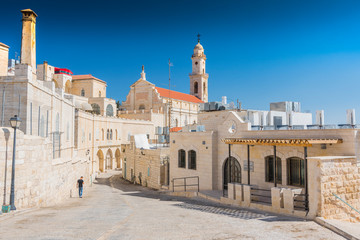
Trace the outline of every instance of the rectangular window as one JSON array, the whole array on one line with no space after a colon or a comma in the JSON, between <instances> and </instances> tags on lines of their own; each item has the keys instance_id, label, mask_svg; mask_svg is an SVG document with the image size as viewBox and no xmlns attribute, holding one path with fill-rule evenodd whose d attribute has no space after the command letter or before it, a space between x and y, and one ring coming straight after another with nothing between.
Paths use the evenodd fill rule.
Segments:
<instances>
[{"instance_id":1,"label":"rectangular window","mask_svg":"<svg viewBox=\"0 0 360 240\"><path fill-rule=\"evenodd\" d=\"M190 150L188 153L188 169L191 169L196 170L196 152L194 150Z\"/></svg>"},{"instance_id":2,"label":"rectangular window","mask_svg":"<svg viewBox=\"0 0 360 240\"><path fill-rule=\"evenodd\" d=\"M288 185L304 187L305 180L304 167L304 160L300 158L295 157L287 159L287 169L288 181Z\"/></svg>"},{"instance_id":3,"label":"rectangular window","mask_svg":"<svg viewBox=\"0 0 360 240\"><path fill-rule=\"evenodd\" d=\"M266 182L274 182L274 156L269 156L265 158L266 178ZM282 183L282 171L281 162L281 158L277 157L276 166L277 183Z\"/></svg>"}]
</instances>

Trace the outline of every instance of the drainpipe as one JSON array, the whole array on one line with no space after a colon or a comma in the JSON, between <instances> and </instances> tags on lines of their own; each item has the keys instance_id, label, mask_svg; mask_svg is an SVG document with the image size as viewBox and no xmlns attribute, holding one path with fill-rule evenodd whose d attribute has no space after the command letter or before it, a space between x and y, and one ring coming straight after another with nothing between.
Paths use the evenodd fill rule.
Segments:
<instances>
[{"instance_id":1,"label":"drainpipe","mask_svg":"<svg viewBox=\"0 0 360 240\"><path fill-rule=\"evenodd\" d=\"M304 164L305 178L305 209L308 213L309 209L308 188L308 170L307 153L307 147L304 147L304 162L305 160Z\"/></svg>"}]
</instances>

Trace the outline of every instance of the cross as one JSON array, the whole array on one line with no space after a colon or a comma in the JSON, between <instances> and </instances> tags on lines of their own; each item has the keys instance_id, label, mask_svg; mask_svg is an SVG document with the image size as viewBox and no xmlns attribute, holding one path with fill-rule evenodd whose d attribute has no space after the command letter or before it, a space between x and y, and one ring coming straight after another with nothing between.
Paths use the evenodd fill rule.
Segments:
<instances>
[{"instance_id":1,"label":"cross","mask_svg":"<svg viewBox=\"0 0 360 240\"><path fill-rule=\"evenodd\" d=\"M200 36L201 36L198 32L197 38L198 36L198 43L200 43Z\"/></svg>"}]
</instances>

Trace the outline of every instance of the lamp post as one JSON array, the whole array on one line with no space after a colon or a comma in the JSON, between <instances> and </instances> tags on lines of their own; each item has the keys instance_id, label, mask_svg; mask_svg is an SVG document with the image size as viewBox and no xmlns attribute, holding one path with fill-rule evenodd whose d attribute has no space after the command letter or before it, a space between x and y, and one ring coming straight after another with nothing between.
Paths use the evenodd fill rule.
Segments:
<instances>
[{"instance_id":1,"label":"lamp post","mask_svg":"<svg viewBox=\"0 0 360 240\"><path fill-rule=\"evenodd\" d=\"M11 126L14 130L14 134L13 151L12 166L11 185L11 189L10 200L11 210L16 210L16 208L14 202L15 192L14 194L15 180L15 162L16 144L16 129L19 128L19 127L21 123L21 119L16 115L14 117L10 118L10 124Z\"/></svg>"}]
</instances>

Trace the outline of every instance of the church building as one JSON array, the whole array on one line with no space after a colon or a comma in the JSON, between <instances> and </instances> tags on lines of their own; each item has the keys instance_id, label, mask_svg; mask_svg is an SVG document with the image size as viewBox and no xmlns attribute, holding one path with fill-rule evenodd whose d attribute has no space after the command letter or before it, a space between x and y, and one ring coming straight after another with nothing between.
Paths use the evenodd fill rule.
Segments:
<instances>
[{"instance_id":1,"label":"church building","mask_svg":"<svg viewBox=\"0 0 360 240\"><path fill-rule=\"evenodd\" d=\"M208 75L205 70L206 62L206 56L204 53L204 49L199 40L194 49L192 57L192 73L190 73L190 94L183 93L159 87L146 80L144 68L143 66L140 79L130 86L130 91L122 105L124 109L118 113L120 118L138 119L149 120L153 122L155 126L164 127L169 127L174 130L189 124L193 124L198 122L197 117L200 110L200 103L208 102Z\"/></svg>"}]
</instances>

